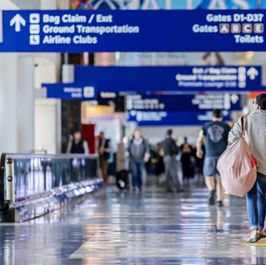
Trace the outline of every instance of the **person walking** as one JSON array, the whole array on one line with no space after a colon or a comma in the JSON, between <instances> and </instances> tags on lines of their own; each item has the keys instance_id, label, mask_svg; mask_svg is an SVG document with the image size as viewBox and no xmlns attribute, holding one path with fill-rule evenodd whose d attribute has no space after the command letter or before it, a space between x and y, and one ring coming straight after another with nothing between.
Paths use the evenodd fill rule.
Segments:
<instances>
[{"instance_id":1,"label":"person walking","mask_svg":"<svg viewBox=\"0 0 266 265\"><path fill-rule=\"evenodd\" d=\"M204 125L199 135L197 142L197 156L202 159L203 155L202 146L205 142L205 155L203 172L205 177L205 181L208 189L210 193L209 198L209 205L214 205L215 203L216 191L217 193L217 202L219 207L223 207L223 199L224 193L220 177L216 169L218 160L221 155L225 150L228 144L228 135L231 128L228 124L222 121L223 120L222 111L219 109L215 109L213 112L212 121Z\"/></svg>"},{"instance_id":2,"label":"person walking","mask_svg":"<svg viewBox=\"0 0 266 265\"><path fill-rule=\"evenodd\" d=\"M70 135L68 144L66 153L70 154L89 154L89 149L87 141L82 138L82 135L80 131L79 130L75 130L73 134Z\"/></svg>"},{"instance_id":3,"label":"person walking","mask_svg":"<svg viewBox=\"0 0 266 265\"><path fill-rule=\"evenodd\" d=\"M134 132L133 137L130 142L128 147L129 159L130 170L132 175L132 181L133 191L139 190L140 192L142 189L142 174L144 170L145 166L145 163L148 162L150 155L149 151L150 149L147 141L143 137L140 129L136 129Z\"/></svg>"},{"instance_id":4,"label":"person walking","mask_svg":"<svg viewBox=\"0 0 266 265\"><path fill-rule=\"evenodd\" d=\"M108 161L110 157L110 140L105 138L105 136L104 132L100 132L100 133L98 137L98 148L99 162L99 166L102 178L105 183L108 183Z\"/></svg>"},{"instance_id":5,"label":"person walking","mask_svg":"<svg viewBox=\"0 0 266 265\"><path fill-rule=\"evenodd\" d=\"M171 129L167 130L166 137L162 144L164 156L164 162L166 178L166 192L174 192L175 190L178 192L182 190L180 182L178 178L177 171L178 170L176 157L179 151L176 142L173 138L173 131L174 130Z\"/></svg>"},{"instance_id":6,"label":"person walking","mask_svg":"<svg viewBox=\"0 0 266 265\"><path fill-rule=\"evenodd\" d=\"M266 235L264 231L265 214L266 174L266 104L266 94L261 94L256 97L254 104L255 111L254 109L246 118L246 123L245 127L246 135L246 140L250 147L256 160L257 164L257 178L256 182L251 190L247 194L246 198L247 212L250 225L252 230L250 235L246 241L249 243L254 243L258 241L261 237L265 237ZM234 126L229 135L229 144L232 144L236 140L242 137L242 124L240 119Z\"/></svg>"}]
</instances>

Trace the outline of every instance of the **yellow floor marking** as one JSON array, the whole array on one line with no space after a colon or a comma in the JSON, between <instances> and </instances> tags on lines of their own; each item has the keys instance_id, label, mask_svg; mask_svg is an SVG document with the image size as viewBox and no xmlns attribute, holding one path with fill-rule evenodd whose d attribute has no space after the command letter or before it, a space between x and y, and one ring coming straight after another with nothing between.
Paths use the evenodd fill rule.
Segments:
<instances>
[{"instance_id":1,"label":"yellow floor marking","mask_svg":"<svg viewBox=\"0 0 266 265\"><path fill-rule=\"evenodd\" d=\"M257 242L255 243L248 243L244 241L242 241L241 240L240 245L245 246L253 246L262 247L266 247L266 239L262 239Z\"/></svg>"}]
</instances>

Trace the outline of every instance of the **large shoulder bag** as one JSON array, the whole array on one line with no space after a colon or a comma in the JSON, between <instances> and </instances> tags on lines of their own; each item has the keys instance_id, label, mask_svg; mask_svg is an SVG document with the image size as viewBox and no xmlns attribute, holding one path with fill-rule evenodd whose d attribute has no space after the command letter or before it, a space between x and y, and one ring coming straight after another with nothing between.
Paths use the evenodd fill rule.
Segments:
<instances>
[{"instance_id":1,"label":"large shoulder bag","mask_svg":"<svg viewBox=\"0 0 266 265\"><path fill-rule=\"evenodd\" d=\"M241 117L242 132L242 136L238 139L231 145L227 148L218 160L217 169L221 176L223 186L225 190L228 194L240 197L246 196L244 195L251 190L255 183L257 178L257 167L255 158L250 148L245 139L246 117Z\"/></svg>"}]
</instances>

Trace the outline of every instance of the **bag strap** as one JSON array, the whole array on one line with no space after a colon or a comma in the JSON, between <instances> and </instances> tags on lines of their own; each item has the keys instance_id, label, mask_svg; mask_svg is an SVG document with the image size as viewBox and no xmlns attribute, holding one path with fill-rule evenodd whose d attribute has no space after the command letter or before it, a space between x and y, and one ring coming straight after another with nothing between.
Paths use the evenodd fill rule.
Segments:
<instances>
[{"instance_id":1,"label":"bag strap","mask_svg":"<svg viewBox=\"0 0 266 265\"><path fill-rule=\"evenodd\" d=\"M246 116L242 116L241 119L241 125L242 133L242 137L245 138L246 134L245 132L247 123L247 117Z\"/></svg>"}]
</instances>

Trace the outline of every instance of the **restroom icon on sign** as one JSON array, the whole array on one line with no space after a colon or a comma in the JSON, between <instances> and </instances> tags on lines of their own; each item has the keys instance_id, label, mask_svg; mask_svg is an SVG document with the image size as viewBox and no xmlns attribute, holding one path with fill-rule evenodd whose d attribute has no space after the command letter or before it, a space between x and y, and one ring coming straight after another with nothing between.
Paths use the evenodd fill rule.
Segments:
<instances>
[{"instance_id":1,"label":"restroom icon on sign","mask_svg":"<svg viewBox=\"0 0 266 265\"><path fill-rule=\"evenodd\" d=\"M219 30L221 34L226 34L230 33L230 25L227 23L221 23L220 26Z\"/></svg>"}]
</instances>

